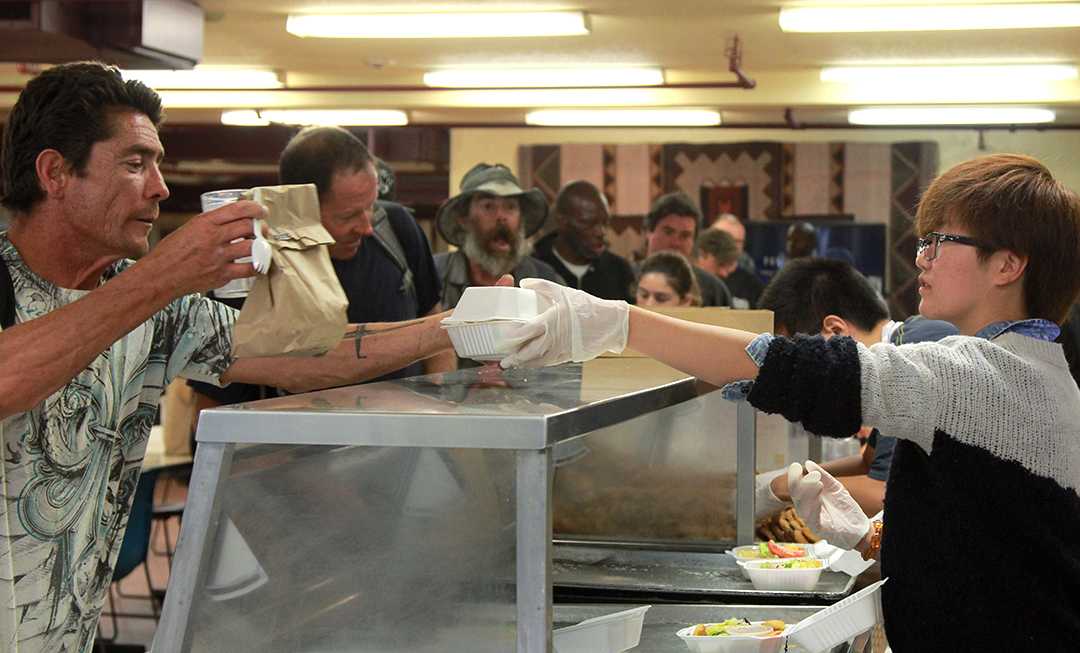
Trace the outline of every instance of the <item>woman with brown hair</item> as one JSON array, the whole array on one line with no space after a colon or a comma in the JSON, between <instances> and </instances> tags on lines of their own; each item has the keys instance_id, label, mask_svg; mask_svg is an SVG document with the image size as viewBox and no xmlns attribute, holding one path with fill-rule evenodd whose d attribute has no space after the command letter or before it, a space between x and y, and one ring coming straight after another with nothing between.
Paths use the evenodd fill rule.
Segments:
<instances>
[{"instance_id":1,"label":"woman with brown hair","mask_svg":"<svg viewBox=\"0 0 1080 653\"><path fill-rule=\"evenodd\" d=\"M683 255L672 251L662 251L649 256L642 264L636 291L636 304L640 306L701 306L701 293L691 265Z\"/></svg>"}]
</instances>

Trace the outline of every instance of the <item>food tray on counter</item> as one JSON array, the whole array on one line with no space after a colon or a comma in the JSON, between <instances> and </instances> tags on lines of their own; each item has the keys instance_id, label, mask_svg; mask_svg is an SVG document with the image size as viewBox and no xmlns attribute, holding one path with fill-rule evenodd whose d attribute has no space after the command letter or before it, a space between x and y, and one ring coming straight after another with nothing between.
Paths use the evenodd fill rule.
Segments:
<instances>
[{"instance_id":1,"label":"food tray on counter","mask_svg":"<svg viewBox=\"0 0 1080 653\"><path fill-rule=\"evenodd\" d=\"M688 653L687 647L675 633L679 630L693 624L720 621L727 617L738 616L752 620L777 619L793 624L821 610L824 606L700 605L654 604L645 615L640 641L637 647L631 649L632 653ZM555 604L553 608L554 627L558 628L620 610L623 606L608 604ZM852 650L849 642L832 648L829 653L847 653ZM793 642L788 643L787 653L810 653Z\"/></svg>"},{"instance_id":2,"label":"food tray on counter","mask_svg":"<svg viewBox=\"0 0 1080 653\"><path fill-rule=\"evenodd\" d=\"M737 597L740 601L756 598L781 598L803 600L819 600L830 603L849 595L856 579L844 573L825 570L814 588L808 591L757 590L743 574L733 556L720 552L704 553L663 550L617 548L608 546L556 543L553 549L552 582L557 587L608 590L649 593L694 594Z\"/></svg>"}]
</instances>

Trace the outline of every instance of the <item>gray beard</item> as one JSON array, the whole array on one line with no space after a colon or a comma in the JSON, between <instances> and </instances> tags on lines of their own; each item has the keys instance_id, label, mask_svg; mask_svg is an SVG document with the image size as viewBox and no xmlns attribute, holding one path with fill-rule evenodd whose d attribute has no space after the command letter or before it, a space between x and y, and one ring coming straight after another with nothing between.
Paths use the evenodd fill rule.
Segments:
<instances>
[{"instance_id":1,"label":"gray beard","mask_svg":"<svg viewBox=\"0 0 1080 653\"><path fill-rule=\"evenodd\" d=\"M525 236L524 225L517 234L516 241L510 252L503 254L494 254L488 251L481 245L473 231L468 231L461 249L468 259L479 266L486 273L493 276L501 276L511 272L532 250L532 245Z\"/></svg>"}]
</instances>

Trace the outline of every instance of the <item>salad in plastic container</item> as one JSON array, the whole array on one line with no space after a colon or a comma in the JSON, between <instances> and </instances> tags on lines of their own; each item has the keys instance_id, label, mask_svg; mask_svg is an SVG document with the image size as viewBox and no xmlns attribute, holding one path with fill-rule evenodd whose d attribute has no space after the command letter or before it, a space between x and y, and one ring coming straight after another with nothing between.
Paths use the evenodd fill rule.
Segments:
<instances>
[{"instance_id":1,"label":"salad in plastic container","mask_svg":"<svg viewBox=\"0 0 1080 653\"><path fill-rule=\"evenodd\" d=\"M679 630L676 634L687 646L689 650L695 653L776 653L782 650L786 624L781 620L750 621L743 618L731 618L722 622L698 624Z\"/></svg>"},{"instance_id":2,"label":"salad in plastic container","mask_svg":"<svg viewBox=\"0 0 1080 653\"><path fill-rule=\"evenodd\" d=\"M747 580L751 579L743 563L758 560L803 559L816 557L812 545L804 544L779 543L771 541L735 547L727 552L735 558L737 564L742 570L743 575Z\"/></svg>"},{"instance_id":3,"label":"salad in plastic container","mask_svg":"<svg viewBox=\"0 0 1080 653\"><path fill-rule=\"evenodd\" d=\"M742 564L744 571L748 574L755 589L771 591L810 591L816 586L823 570L828 567L828 561L817 559L789 559L785 560L767 560L749 561Z\"/></svg>"}]
</instances>

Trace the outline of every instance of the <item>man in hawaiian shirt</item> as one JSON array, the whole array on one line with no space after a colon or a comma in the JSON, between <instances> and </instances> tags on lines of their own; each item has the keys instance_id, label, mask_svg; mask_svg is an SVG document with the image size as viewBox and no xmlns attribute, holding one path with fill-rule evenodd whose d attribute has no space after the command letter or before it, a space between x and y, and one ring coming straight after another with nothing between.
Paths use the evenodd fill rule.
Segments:
<instances>
[{"instance_id":1,"label":"man in hawaiian shirt","mask_svg":"<svg viewBox=\"0 0 1080 653\"><path fill-rule=\"evenodd\" d=\"M122 79L117 69L93 62L54 66L28 83L8 118L2 150L2 203L13 215L9 230L0 234L0 254L13 279L17 324L0 332L0 437L2 444L0 525L0 650L22 653L89 652L123 535L149 432L163 388L177 375L221 385L235 381L268 384L296 391L353 383L380 375L450 347L436 316L406 323L354 326L358 332L322 358L230 359L233 309L196 294L254 274L250 265L232 262L251 253L252 219L263 217L264 209L254 202L237 202L195 217L149 251L147 237L168 192L159 165L164 154L157 129L161 119L161 98L141 83Z\"/></svg>"}]
</instances>

